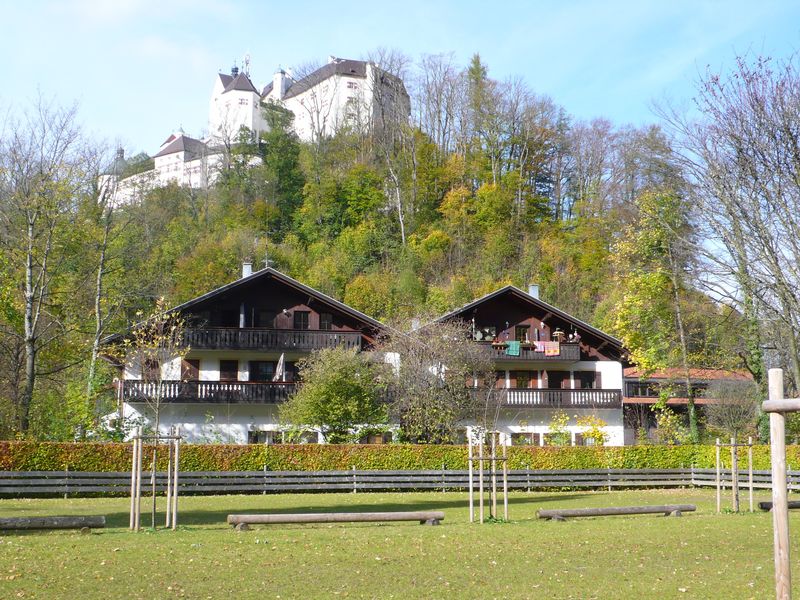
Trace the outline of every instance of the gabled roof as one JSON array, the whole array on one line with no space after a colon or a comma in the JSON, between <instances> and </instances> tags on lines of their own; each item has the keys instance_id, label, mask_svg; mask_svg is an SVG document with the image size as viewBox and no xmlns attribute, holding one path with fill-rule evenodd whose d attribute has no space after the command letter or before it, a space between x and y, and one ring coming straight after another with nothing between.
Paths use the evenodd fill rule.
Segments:
<instances>
[{"instance_id":1,"label":"gabled roof","mask_svg":"<svg viewBox=\"0 0 800 600\"><path fill-rule=\"evenodd\" d=\"M239 74L232 78L225 87L223 94L232 91L244 91L258 94L257 90L248 76L244 72L240 72Z\"/></svg>"},{"instance_id":2,"label":"gabled roof","mask_svg":"<svg viewBox=\"0 0 800 600\"><path fill-rule=\"evenodd\" d=\"M316 299L321 302L327 304L352 317L362 321L378 329L386 328L382 323L323 293L310 287L271 267L259 270L248 277L244 277L209 292L170 309L170 311L182 311L241 286L261 279L270 277Z\"/></svg>"},{"instance_id":3,"label":"gabled roof","mask_svg":"<svg viewBox=\"0 0 800 600\"><path fill-rule=\"evenodd\" d=\"M366 78L366 62L362 61L346 59L335 59L325 65L299 80L292 83L285 92L284 99L288 99L303 93L311 88L336 75L362 78ZM264 94L269 93L265 87Z\"/></svg>"},{"instance_id":4,"label":"gabled roof","mask_svg":"<svg viewBox=\"0 0 800 600\"><path fill-rule=\"evenodd\" d=\"M264 278L272 278L341 312L353 318L361 321L379 330L386 329L382 323L357 310L282 273L273 268L269 267L239 279L174 307L170 308L167 312L180 312L242 286ZM100 343L104 345L112 342L124 335L119 333L107 336Z\"/></svg>"},{"instance_id":5,"label":"gabled roof","mask_svg":"<svg viewBox=\"0 0 800 600\"><path fill-rule=\"evenodd\" d=\"M182 151L194 157L199 156L205 153L207 149L206 145L201 141L185 135L179 135L178 137L170 136L173 140L165 145L154 157L159 157Z\"/></svg>"},{"instance_id":6,"label":"gabled roof","mask_svg":"<svg viewBox=\"0 0 800 600\"><path fill-rule=\"evenodd\" d=\"M218 73L219 77L221 84L222 82L223 89L227 87L231 82L233 80L233 76L223 73Z\"/></svg>"},{"instance_id":7,"label":"gabled roof","mask_svg":"<svg viewBox=\"0 0 800 600\"><path fill-rule=\"evenodd\" d=\"M471 302L436 319L436 321L444 321L455 318L476 308L482 304L497 297L508 294L554 315L568 322L584 332L588 332L608 343L616 347L622 352L623 346L622 341L555 307L539 299L534 297L513 285L507 285Z\"/></svg>"}]
</instances>

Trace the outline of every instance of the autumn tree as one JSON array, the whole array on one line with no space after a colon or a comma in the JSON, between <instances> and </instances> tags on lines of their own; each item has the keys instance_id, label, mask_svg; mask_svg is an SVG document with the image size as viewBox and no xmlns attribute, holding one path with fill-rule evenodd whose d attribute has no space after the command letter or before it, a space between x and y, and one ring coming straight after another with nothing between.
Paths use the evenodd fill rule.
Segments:
<instances>
[{"instance_id":1,"label":"autumn tree","mask_svg":"<svg viewBox=\"0 0 800 600\"><path fill-rule=\"evenodd\" d=\"M320 430L327 443L352 443L361 438L361 429L385 425L387 421L387 405L385 401L385 385L382 375L384 370L382 365L373 361L365 354L354 349L328 348L319 351L299 363L299 387L288 401L280 407L280 419L296 427L314 427Z\"/></svg>"}]
</instances>

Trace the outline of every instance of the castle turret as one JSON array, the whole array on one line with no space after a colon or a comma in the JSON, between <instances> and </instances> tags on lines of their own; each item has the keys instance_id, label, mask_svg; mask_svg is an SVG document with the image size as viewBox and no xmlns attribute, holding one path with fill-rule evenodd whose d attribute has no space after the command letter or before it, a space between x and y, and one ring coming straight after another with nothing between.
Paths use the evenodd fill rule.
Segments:
<instances>
[{"instance_id":1,"label":"castle turret","mask_svg":"<svg viewBox=\"0 0 800 600\"><path fill-rule=\"evenodd\" d=\"M273 76L273 92L276 98L279 100L283 99L289 84L289 77L283 69L279 69Z\"/></svg>"}]
</instances>

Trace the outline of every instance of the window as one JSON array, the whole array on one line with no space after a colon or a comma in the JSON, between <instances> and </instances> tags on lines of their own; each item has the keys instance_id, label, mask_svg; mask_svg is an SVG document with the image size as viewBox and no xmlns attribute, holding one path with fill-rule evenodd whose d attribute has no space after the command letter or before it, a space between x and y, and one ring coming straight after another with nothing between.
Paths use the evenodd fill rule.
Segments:
<instances>
[{"instance_id":1,"label":"window","mask_svg":"<svg viewBox=\"0 0 800 600\"><path fill-rule=\"evenodd\" d=\"M332 330L332 313L319 313L319 330Z\"/></svg>"},{"instance_id":2,"label":"window","mask_svg":"<svg viewBox=\"0 0 800 600\"><path fill-rule=\"evenodd\" d=\"M600 380L600 373L592 371L581 371L574 373L575 379L575 387L582 389L597 389L601 387Z\"/></svg>"},{"instance_id":3,"label":"window","mask_svg":"<svg viewBox=\"0 0 800 600\"><path fill-rule=\"evenodd\" d=\"M249 381L264 382L272 381L275 374L276 363L271 361L250 361L249 366Z\"/></svg>"},{"instance_id":4,"label":"window","mask_svg":"<svg viewBox=\"0 0 800 600\"><path fill-rule=\"evenodd\" d=\"M515 327L515 340L519 342L526 343L530 342L529 332L531 327L527 325L519 325Z\"/></svg>"},{"instance_id":5,"label":"window","mask_svg":"<svg viewBox=\"0 0 800 600\"><path fill-rule=\"evenodd\" d=\"M224 310L219 313L219 325L223 327L239 327L239 319L240 315L238 310Z\"/></svg>"},{"instance_id":6,"label":"window","mask_svg":"<svg viewBox=\"0 0 800 600\"><path fill-rule=\"evenodd\" d=\"M526 389L539 387L537 385L537 371L514 371L512 374L512 378L515 382L514 387L518 389Z\"/></svg>"},{"instance_id":7,"label":"window","mask_svg":"<svg viewBox=\"0 0 800 600\"><path fill-rule=\"evenodd\" d=\"M293 317L293 325L294 329L303 330L309 330L309 311L301 311L295 310Z\"/></svg>"},{"instance_id":8,"label":"window","mask_svg":"<svg viewBox=\"0 0 800 600\"><path fill-rule=\"evenodd\" d=\"M238 381L238 361L234 360L220 360L220 370L219 381Z\"/></svg>"},{"instance_id":9,"label":"window","mask_svg":"<svg viewBox=\"0 0 800 600\"><path fill-rule=\"evenodd\" d=\"M243 105L244 106L248 105L248 100L245 98L240 98L239 101L239 105Z\"/></svg>"},{"instance_id":10,"label":"window","mask_svg":"<svg viewBox=\"0 0 800 600\"><path fill-rule=\"evenodd\" d=\"M264 431L248 431L248 437L247 444L266 444L268 441L268 432Z\"/></svg>"},{"instance_id":11,"label":"window","mask_svg":"<svg viewBox=\"0 0 800 600\"><path fill-rule=\"evenodd\" d=\"M520 433L511 433L511 442L513 446L522 445L541 446L541 433L536 433L520 432Z\"/></svg>"},{"instance_id":12,"label":"window","mask_svg":"<svg viewBox=\"0 0 800 600\"><path fill-rule=\"evenodd\" d=\"M270 328L274 328L276 314L277 314L275 310L269 309L260 309L255 314L255 320L254 327Z\"/></svg>"},{"instance_id":13,"label":"window","mask_svg":"<svg viewBox=\"0 0 800 600\"><path fill-rule=\"evenodd\" d=\"M348 81L347 84L347 88L350 89L358 89L358 83L353 81Z\"/></svg>"},{"instance_id":14,"label":"window","mask_svg":"<svg viewBox=\"0 0 800 600\"><path fill-rule=\"evenodd\" d=\"M181 381L195 381L199 379L199 373L200 361L197 359L183 359L181 367Z\"/></svg>"},{"instance_id":15,"label":"window","mask_svg":"<svg viewBox=\"0 0 800 600\"><path fill-rule=\"evenodd\" d=\"M158 381L161 379L160 364L158 360L153 358L146 358L143 363L142 374L142 378L147 381Z\"/></svg>"}]
</instances>

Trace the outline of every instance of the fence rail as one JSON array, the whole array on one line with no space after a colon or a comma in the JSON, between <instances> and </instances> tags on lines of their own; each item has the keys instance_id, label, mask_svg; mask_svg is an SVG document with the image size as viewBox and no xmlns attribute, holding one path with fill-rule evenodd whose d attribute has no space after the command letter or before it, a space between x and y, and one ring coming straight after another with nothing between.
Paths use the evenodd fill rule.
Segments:
<instances>
[{"instance_id":1,"label":"fence rail","mask_svg":"<svg viewBox=\"0 0 800 600\"><path fill-rule=\"evenodd\" d=\"M468 470L435 470L380 471L376 470L318 471L182 471L179 480L179 494L221 494L305 492L345 492L411 490L465 490L468 485ZM606 469L584 470L523 470L508 471L509 488L523 490L569 488L602 489L648 487L715 487L715 469ZM0 496L32 497L46 495L125 494L130 492L130 472L18 471L0 471ZM769 471L753 471L755 489L771 489L771 476ZM789 490L800 490L800 471L789 471ZM166 473L156 474L156 490L166 490ZM748 483L748 473L742 470L738 475L740 487L745 488ZM730 487L732 479L730 471L721 473L722 485ZM143 473L143 486L149 487L151 481L148 473Z\"/></svg>"}]
</instances>

